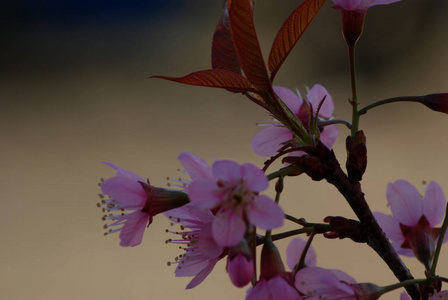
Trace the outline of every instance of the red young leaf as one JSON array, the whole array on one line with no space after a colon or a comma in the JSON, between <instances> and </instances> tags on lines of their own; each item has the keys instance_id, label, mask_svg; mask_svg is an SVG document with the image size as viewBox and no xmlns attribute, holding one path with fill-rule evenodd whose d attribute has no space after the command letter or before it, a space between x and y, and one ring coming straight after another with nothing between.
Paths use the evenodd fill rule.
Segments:
<instances>
[{"instance_id":1,"label":"red young leaf","mask_svg":"<svg viewBox=\"0 0 448 300\"><path fill-rule=\"evenodd\" d=\"M213 37L212 48L212 69L224 69L232 71L236 73L240 73L241 72L236 51L233 42L230 32L229 25L228 15L227 0L226 0L224 4L224 10L220 20L217 26Z\"/></svg>"},{"instance_id":2,"label":"red young leaf","mask_svg":"<svg viewBox=\"0 0 448 300\"><path fill-rule=\"evenodd\" d=\"M302 35L310 24L326 0L305 0L297 7L284 23L278 33L274 40L269 57L268 63L269 69L271 72L271 79L272 81L277 72Z\"/></svg>"},{"instance_id":3,"label":"red young leaf","mask_svg":"<svg viewBox=\"0 0 448 300\"><path fill-rule=\"evenodd\" d=\"M263 91L269 91L271 88L271 84L265 64L262 55L255 29L252 10L250 0L229 0L229 24L230 30L234 43L240 65L244 72L247 78L254 86Z\"/></svg>"},{"instance_id":4,"label":"red young leaf","mask_svg":"<svg viewBox=\"0 0 448 300\"><path fill-rule=\"evenodd\" d=\"M151 76L151 78L159 78L168 80L189 85L201 86L208 87L223 88L229 90L233 92L243 92L247 91L250 92L259 93L251 84L248 80L241 75L235 73L227 70L215 69L205 70L194 72L182 77L156 76Z\"/></svg>"}]
</instances>

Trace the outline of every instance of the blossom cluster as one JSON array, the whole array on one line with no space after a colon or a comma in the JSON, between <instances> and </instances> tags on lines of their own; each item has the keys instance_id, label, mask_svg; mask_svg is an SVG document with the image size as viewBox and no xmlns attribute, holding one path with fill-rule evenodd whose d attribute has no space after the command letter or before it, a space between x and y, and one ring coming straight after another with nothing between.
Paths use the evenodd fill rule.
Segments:
<instances>
[{"instance_id":1,"label":"blossom cluster","mask_svg":"<svg viewBox=\"0 0 448 300\"><path fill-rule=\"evenodd\" d=\"M103 163L116 171L116 175L101 181L100 207L104 213L106 236L119 231L120 245L126 247L139 246L143 241L144 233L156 215L161 214L174 226L179 226L180 230L166 230L170 235L165 244L176 244L182 252L168 266L175 266L175 277L193 277L186 288L195 288L205 280L220 260L226 259L226 270L233 285L240 288L250 285L246 291L246 300L302 299L373 300L394 289L405 288L400 299L448 299L448 291L442 289L442 282L448 282L447 278L436 275L436 268L441 247L448 239L445 234L448 224L446 213L446 200L441 185L432 181L426 185L423 197L411 183L401 179L386 185L386 197L392 216L381 212L371 212L361 188L361 181L367 165L366 135L359 128L359 117L375 106L401 101L419 102L433 110L448 113L448 94L432 94L424 96L390 98L359 109L354 78L354 48L363 31L365 12L372 6L394 3L400 0L333 0L335 9L341 10L342 31L348 47L352 81L352 96L349 101L353 109L351 122L334 119L334 99L323 85L317 84L306 90L305 97L285 87L273 86L272 82L280 66L323 4L325 0L304 0L286 21L273 43L269 60L269 71L265 66L256 35L253 19L253 0L228 0L214 36L212 51L212 69L194 72L183 77L154 76L179 83L220 88L241 93L266 110L275 119L263 127L252 139L251 146L255 154L268 159L262 168L250 163L241 163L228 159L215 159L212 164L189 152L181 152L178 159L187 178L178 179L167 188L157 187L132 172L108 162ZM385 262L400 282L384 287L371 283L360 283L341 270L324 268L317 265L317 253L311 244L316 235L327 239L346 238L370 246ZM325 180L336 187L347 201L359 220L354 220L339 216L326 216L323 223L310 223L283 210L279 203L285 177L295 177L306 173L313 181ZM332 148L340 134L337 124L346 125L351 131L346 140L347 160L344 172ZM415 279L398 256L414 257L423 264L425 278ZM293 236L286 250L284 263L275 241ZM273 234L273 230L280 231L286 220L301 228ZM268 170L278 158L282 158L281 167L270 174ZM267 195L271 180L275 182L275 200Z\"/></svg>"}]
</instances>

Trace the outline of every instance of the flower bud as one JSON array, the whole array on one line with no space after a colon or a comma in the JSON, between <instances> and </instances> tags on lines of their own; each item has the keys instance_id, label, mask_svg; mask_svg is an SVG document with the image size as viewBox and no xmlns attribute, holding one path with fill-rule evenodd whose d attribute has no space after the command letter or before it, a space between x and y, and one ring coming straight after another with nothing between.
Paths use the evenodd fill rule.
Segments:
<instances>
[{"instance_id":1,"label":"flower bud","mask_svg":"<svg viewBox=\"0 0 448 300\"><path fill-rule=\"evenodd\" d=\"M362 176L366 170L367 162L367 157L366 138L362 130L356 133L353 137L348 136L346 140L346 145L347 155L346 168L348 173L348 177L353 181L358 182L362 180Z\"/></svg>"},{"instance_id":2,"label":"flower bud","mask_svg":"<svg viewBox=\"0 0 448 300\"><path fill-rule=\"evenodd\" d=\"M252 280L254 272L254 264L251 252L249 247L247 241L243 238L241 242L236 246L229 249L226 269L232 282L235 286L240 288L245 286Z\"/></svg>"}]
</instances>

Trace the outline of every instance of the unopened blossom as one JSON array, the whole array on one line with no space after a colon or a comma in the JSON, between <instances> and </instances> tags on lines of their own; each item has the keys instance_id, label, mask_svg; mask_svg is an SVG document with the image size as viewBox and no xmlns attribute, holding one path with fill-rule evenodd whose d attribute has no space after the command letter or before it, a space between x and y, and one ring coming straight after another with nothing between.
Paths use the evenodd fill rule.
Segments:
<instances>
[{"instance_id":1,"label":"unopened blossom","mask_svg":"<svg viewBox=\"0 0 448 300\"><path fill-rule=\"evenodd\" d=\"M291 276L291 273L285 272L284 266L279 253L272 241L268 240L264 245L262 250L261 257L260 277L256 284L247 291L246 300L301 300L302 298L294 287Z\"/></svg>"},{"instance_id":2,"label":"unopened blossom","mask_svg":"<svg viewBox=\"0 0 448 300\"><path fill-rule=\"evenodd\" d=\"M308 92L306 101L299 95L284 87L274 87L274 90L277 95L299 119L307 129L309 126L310 112L309 105L311 104L314 115L321 101L325 99L319 111L319 117L323 119L331 119L334 108L332 97L322 85L316 84ZM294 137L290 130L279 123L268 124L268 125L256 134L251 143L252 148L257 155L265 157L273 156L283 147L285 143L293 139ZM338 136L338 130L336 125L331 125L320 128L320 139L327 147L331 148L334 144Z\"/></svg>"},{"instance_id":3,"label":"unopened blossom","mask_svg":"<svg viewBox=\"0 0 448 300\"><path fill-rule=\"evenodd\" d=\"M251 225L267 230L279 227L283 225L284 214L281 208L271 199L267 196L258 194L268 188L269 183L267 178L263 172L253 164L245 163L241 165L231 160L216 160L211 169L207 169L200 159L189 153L183 153L178 158L193 181L188 185L187 191L191 202L205 209L213 211L216 217L212 225L213 236L219 245L231 247L237 245L245 234L247 226Z\"/></svg>"},{"instance_id":4,"label":"unopened blossom","mask_svg":"<svg viewBox=\"0 0 448 300\"><path fill-rule=\"evenodd\" d=\"M232 282L235 286L240 288L245 286L252 280L254 271L254 262L251 250L245 238L243 238L240 243L236 246L229 248L228 253L227 264L226 269Z\"/></svg>"},{"instance_id":5,"label":"unopened blossom","mask_svg":"<svg viewBox=\"0 0 448 300\"><path fill-rule=\"evenodd\" d=\"M426 188L424 197L422 197L417 189L405 180L398 180L387 185L387 199L392 212L392 216L377 212L374 213L375 217L387 236L392 242L391 244L399 254L411 257L414 256L418 259L428 268L432 259L434 248L439 236L440 228L435 227L443 220L445 213L446 200L442 188L435 182L430 182Z\"/></svg>"},{"instance_id":6,"label":"unopened blossom","mask_svg":"<svg viewBox=\"0 0 448 300\"><path fill-rule=\"evenodd\" d=\"M364 11L373 6L389 4L401 1L402 0L333 0L334 4L335 4L334 8L340 9L343 10L360 11Z\"/></svg>"},{"instance_id":7,"label":"unopened blossom","mask_svg":"<svg viewBox=\"0 0 448 300\"><path fill-rule=\"evenodd\" d=\"M101 183L102 194L100 194L101 202L97 205L103 208L103 212L108 213L103 216L103 221L112 221L112 223L103 227L108 230L106 234L120 231L120 246L135 246L140 244L146 227L150 225L153 217L159 213L182 206L189 202L188 197L184 192L164 189L152 186L134 173L110 163L104 163L117 171L116 176L110 178ZM103 195L110 196L107 198Z\"/></svg>"},{"instance_id":8,"label":"unopened blossom","mask_svg":"<svg viewBox=\"0 0 448 300\"><path fill-rule=\"evenodd\" d=\"M213 214L191 203L163 214L173 222L181 225L181 231L169 231L180 238L168 239L166 243L178 244L184 253L175 258L175 261L167 264L170 265L176 264L175 276L179 277L194 277L186 287L188 289L194 288L202 282L210 273L213 269L216 263L225 256L225 249L217 244L213 239L211 227L215 218Z\"/></svg>"}]
</instances>

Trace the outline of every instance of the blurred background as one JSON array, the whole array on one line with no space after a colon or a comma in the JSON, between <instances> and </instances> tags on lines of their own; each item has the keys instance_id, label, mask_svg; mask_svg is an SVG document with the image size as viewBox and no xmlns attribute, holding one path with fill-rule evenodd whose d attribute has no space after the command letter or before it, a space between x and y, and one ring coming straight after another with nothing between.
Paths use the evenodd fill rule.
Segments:
<instances>
[{"instance_id":1,"label":"blurred background","mask_svg":"<svg viewBox=\"0 0 448 300\"><path fill-rule=\"evenodd\" d=\"M0 137L1 141L0 172L1 209L0 214L0 287L3 299L210 299L243 299L246 290L233 287L225 272L225 261L218 263L213 273L194 290L183 290L191 278L176 278L167 263L180 253L175 246L163 243L170 237L165 231L170 222L158 215L145 234L142 245L132 248L120 248L118 234L104 237L102 215L97 207L100 177L108 178L116 174L100 161L110 161L149 179L153 185L166 186L166 176L177 177L180 166L176 156L183 151L191 151L210 162L215 158L229 158L242 162L264 163L251 150L250 141L259 128L255 123L271 121L268 114L242 96L220 90L186 86L147 77L154 75L181 76L193 71L209 68L212 35L221 13L222 1L199 0L191 1L169 0L90 1L51 0L43 1L17 0L3 3L0 13ZM447 2L409 0L382 7L373 7L367 14L364 35L360 41L357 55L359 100L363 105L394 96L419 95L448 91ZM377 108L362 117L360 125L367 135L369 164L362 185L373 210L388 212L385 195L387 183L404 178L423 191L422 181L437 181L448 193L447 116L430 111L418 104L401 103ZM336 118L350 118L351 110L347 102L350 92L345 45L340 32L340 15L328 1L278 74L275 84L302 90L320 82L334 96ZM320 267L343 269L359 281L387 285L396 281L383 262L366 246L343 240L326 240L318 235L314 243ZM344 200L332 186L303 177L287 179L281 206L292 215L319 223L327 214L354 217ZM291 11L300 3L296 0L269 1L258 0L255 26L266 57L275 34ZM345 161L344 141L348 131L342 126L335 150L343 165ZM415 277L424 277L423 267L413 259L405 259ZM438 270L443 275L448 276L448 251L443 249ZM283 255L288 241L281 241L279 246ZM397 291L383 299L399 299Z\"/></svg>"}]
</instances>

